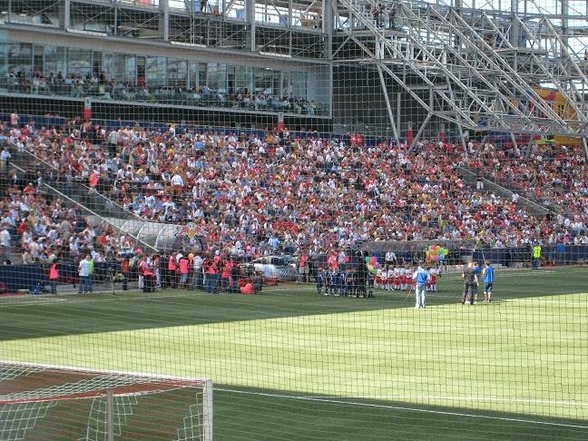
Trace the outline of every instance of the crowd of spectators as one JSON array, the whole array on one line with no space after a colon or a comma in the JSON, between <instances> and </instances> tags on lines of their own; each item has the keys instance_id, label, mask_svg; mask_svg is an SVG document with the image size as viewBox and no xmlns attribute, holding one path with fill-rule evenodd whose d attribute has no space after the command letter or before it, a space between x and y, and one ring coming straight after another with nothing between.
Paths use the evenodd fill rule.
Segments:
<instances>
[{"instance_id":1,"label":"crowd of spectators","mask_svg":"<svg viewBox=\"0 0 588 441\"><path fill-rule=\"evenodd\" d=\"M86 123L66 128L24 126L10 129L10 138L18 148L27 149L52 166L49 178L71 183L78 180L147 220L192 225L192 235L204 238L209 250L245 257L269 254L307 252L311 254L328 253L367 241L398 240L449 240L472 239L492 247L522 247L534 243L588 244L587 230L585 160L574 150L560 150L556 161L539 160L537 156L546 149L536 150L528 161L495 147L471 145L468 152L455 145L420 141L412 151L406 145L386 142L372 145L353 145L346 140L294 136L286 131L265 134L186 130L171 126L165 131L132 126L112 131ZM509 183L508 179L531 173L526 179L541 178L539 183L527 182L527 188L541 187L544 197L567 206L558 216L534 217L519 207L515 199L504 199L491 192L479 191L467 185L460 174L459 165L494 168L496 180ZM53 202L45 207L42 199L33 199L38 206L34 222L51 225L71 220L71 212ZM76 240L83 243L89 233L72 229L72 236L65 239L70 252L76 253ZM24 191L11 193L8 203L21 204L26 195ZM120 238L105 231L106 244L121 248ZM40 238L52 228L47 227L37 233Z\"/></svg>"},{"instance_id":2,"label":"crowd of spectators","mask_svg":"<svg viewBox=\"0 0 588 441\"><path fill-rule=\"evenodd\" d=\"M67 205L62 199L48 196L42 192L37 183L24 183L12 172L13 181L5 192L5 196L0 202L2 217L0 221L0 251L4 260L13 258L17 254L21 260L13 260L12 263L30 264L35 263L44 263L57 259L61 261L76 261L88 254L98 263L103 262L125 250L133 249L135 243L130 237L120 234L114 229L105 224L91 227L77 209Z\"/></svg>"},{"instance_id":3,"label":"crowd of spectators","mask_svg":"<svg viewBox=\"0 0 588 441\"><path fill-rule=\"evenodd\" d=\"M518 147L512 146L508 148L497 148L489 142L482 145L471 144L471 156L467 162L469 166L475 168L484 176L493 181L501 183L514 191L518 194L537 202L562 216L567 215L572 217L571 222L582 222L581 217L588 215L588 164L585 153L581 148L558 146L552 143L539 144L535 143L531 144L530 151L523 153Z\"/></svg>"},{"instance_id":4,"label":"crowd of spectators","mask_svg":"<svg viewBox=\"0 0 588 441\"><path fill-rule=\"evenodd\" d=\"M228 108L255 111L266 111L313 115L323 114L323 108L312 100L296 96L283 97L273 95L270 90L257 89L251 92L248 88L231 89L214 89L206 85L187 87L182 83L163 85L159 84L151 85L141 81L121 81L107 77L104 73L97 75L85 75L73 74L65 77L61 72L45 75L39 71L33 72L30 76L22 72L10 72L8 76L6 87L10 91L27 94L56 95L78 97L95 97L108 100L131 101L210 107Z\"/></svg>"}]
</instances>

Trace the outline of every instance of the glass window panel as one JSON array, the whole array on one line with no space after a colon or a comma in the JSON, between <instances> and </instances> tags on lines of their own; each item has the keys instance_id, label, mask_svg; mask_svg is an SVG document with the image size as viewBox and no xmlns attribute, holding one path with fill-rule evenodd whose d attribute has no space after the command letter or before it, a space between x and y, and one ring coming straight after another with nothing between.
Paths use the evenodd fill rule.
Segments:
<instances>
[{"instance_id":1,"label":"glass window panel","mask_svg":"<svg viewBox=\"0 0 588 441\"><path fill-rule=\"evenodd\" d=\"M186 88L188 81L188 65L187 60L177 59L168 59L168 86L172 87L181 88Z\"/></svg>"},{"instance_id":2,"label":"glass window panel","mask_svg":"<svg viewBox=\"0 0 588 441\"><path fill-rule=\"evenodd\" d=\"M20 76L30 77L32 70L32 44L20 44L11 44L8 56L8 70L15 75Z\"/></svg>"},{"instance_id":3,"label":"glass window panel","mask_svg":"<svg viewBox=\"0 0 588 441\"><path fill-rule=\"evenodd\" d=\"M43 70L44 76L49 77L52 75L56 78L59 76L63 77L65 70L66 63L65 48L61 47L51 46L44 46L44 68Z\"/></svg>"},{"instance_id":4,"label":"glass window panel","mask_svg":"<svg viewBox=\"0 0 588 441\"><path fill-rule=\"evenodd\" d=\"M237 67L235 73L235 86L239 92L246 93L251 93L254 88L254 68L250 67Z\"/></svg>"},{"instance_id":5,"label":"glass window panel","mask_svg":"<svg viewBox=\"0 0 588 441\"><path fill-rule=\"evenodd\" d=\"M273 71L268 68L257 68L255 74L255 93L260 93L271 94L272 90L272 83Z\"/></svg>"},{"instance_id":6,"label":"glass window panel","mask_svg":"<svg viewBox=\"0 0 588 441\"><path fill-rule=\"evenodd\" d=\"M204 87L207 83L207 65L206 63L203 63L199 64L199 79L198 77L199 85L200 87Z\"/></svg>"},{"instance_id":7,"label":"glass window panel","mask_svg":"<svg viewBox=\"0 0 588 441\"><path fill-rule=\"evenodd\" d=\"M105 71L105 76L107 80L113 79L113 70L114 58L114 54L108 53L104 53L103 56L102 62L104 73Z\"/></svg>"},{"instance_id":8,"label":"glass window panel","mask_svg":"<svg viewBox=\"0 0 588 441\"><path fill-rule=\"evenodd\" d=\"M132 55L129 55L125 56L125 81L129 83L134 84L136 83L136 57Z\"/></svg>"},{"instance_id":9,"label":"glass window panel","mask_svg":"<svg viewBox=\"0 0 588 441\"><path fill-rule=\"evenodd\" d=\"M93 51L93 73L96 77L100 77L100 76L103 72L102 56L102 52Z\"/></svg>"},{"instance_id":10,"label":"glass window panel","mask_svg":"<svg viewBox=\"0 0 588 441\"><path fill-rule=\"evenodd\" d=\"M117 54L113 54L112 59L110 66L111 78L119 82L134 84L136 79L136 61L134 55Z\"/></svg>"},{"instance_id":11,"label":"glass window panel","mask_svg":"<svg viewBox=\"0 0 588 441\"><path fill-rule=\"evenodd\" d=\"M290 72L282 72L282 96L286 97L290 97L291 93L290 80Z\"/></svg>"},{"instance_id":12,"label":"glass window panel","mask_svg":"<svg viewBox=\"0 0 588 441\"><path fill-rule=\"evenodd\" d=\"M281 71L273 71L272 80L272 95L277 97L282 96L281 89Z\"/></svg>"},{"instance_id":13,"label":"glass window panel","mask_svg":"<svg viewBox=\"0 0 588 441\"><path fill-rule=\"evenodd\" d=\"M188 87L190 88L194 88L198 86L198 80L199 66L198 62L194 61L190 61L189 64L189 82Z\"/></svg>"},{"instance_id":14,"label":"glass window panel","mask_svg":"<svg viewBox=\"0 0 588 441\"><path fill-rule=\"evenodd\" d=\"M163 86L167 84L167 59L164 57L147 57L146 64L146 79L148 86Z\"/></svg>"},{"instance_id":15,"label":"glass window panel","mask_svg":"<svg viewBox=\"0 0 588 441\"><path fill-rule=\"evenodd\" d=\"M291 91L290 96L295 97L301 97L305 98L307 95L307 74L304 72L291 72L290 77L290 89Z\"/></svg>"},{"instance_id":16,"label":"glass window panel","mask_svg":"<svg viewBox=\"0 0 588 441\"><path fill-rule=\"evenodd\" d=\"M9 51L9 45L7 44L0 44L0 78L2 78L2 80L6 79L8 74L8 66L7 59Z\"/></svg>"},{"instance_id":17,"label":"glass window panel","mask_svg":"<svg viewBox=\"0 0 588 441\"><path fill-rule=\"evenodd\" d=\"M85 78L92 75L92 66L91 62L92 58L92 51L90 50L70 48L68 51L67 68L67 77Z\"/></svg>"},{"instance_id":18,"label":"glass window panel","mask_svg":"<svg viewBox=\"0 0 588 441\"><path fill-rule=\"evenodd\" d=\"M215 90L221 92L226 92L227 84L227 65L219 63L208 63L207 74L207 85L211 90Z\"/></svg>"}]
</instances>

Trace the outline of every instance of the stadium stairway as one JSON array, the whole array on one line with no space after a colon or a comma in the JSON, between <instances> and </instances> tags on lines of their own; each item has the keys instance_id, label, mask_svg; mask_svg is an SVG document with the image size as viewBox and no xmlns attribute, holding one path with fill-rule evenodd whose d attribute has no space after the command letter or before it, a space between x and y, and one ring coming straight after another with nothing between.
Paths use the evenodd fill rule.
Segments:
<instances>
[{"instance_id":1,"label":"stadium stairway","mask_svg":"<svg viewBox=\"0 0 588 441\"><path fill-rule=\"evenodd\" d=\"M462 174L464 182L474 189L481 183L484 191L489 191L503 198L511 200L515 191L488 179L478 173L476 169L470 167L460 166L458 168ZM517 201L517 205L531 215L539 217L555 214L548 208L534 201L519 195Z\"/></svg>"},{"instance_id":2,"label":"stadium stairway","mask_svg":"<svg viewBox=\"0 0 588 441\"><path fill-rule=\"evenodd\" d=\"M31 152L27 150L18 150L15 146L11 146L11 166L15 168L23 177L25 181L36 183L39 176L42 176L42 181L46 186L48 191L53 191L62 197L65 196L78 205L89 214L96 214L102 217L111 216L121 219L131 219L142 220L132 213L117 205L108 198L90 189L83 181L76 179L69 183L57 178L59 172L49 164L40 159Z\"/></svg>"},{"instance_id":3,"label":"stadium stairway","mask_svg":"<svg viewBox=\"0 0 588 441\"><path fill-rule=\"evenodd\" d=\"M10 148L12 157L9 166L12 170L16 171L19 180L25 184L29 182L38 186L38 191L44 192L63 199L67 205L74 206L88 219L92 219L94 224L104 222L110 225L116 230L120 230L120 226L130 221L143 225L145 221L131 212L118 205L108 198L95 191L91 191L85 183L76 179L72 182L66 182L57 178L58 174L56 169L36 156L30 151L17 149L13 144ZM135 235L133 231L124 231L127 235L132 236L136 243L147 249L155 250L152 245L145 242ZM20 260L20 255L15 255L10 259ZM39 177L41 177L41 185L37 185Z\"/></svg>"}]
</instances>

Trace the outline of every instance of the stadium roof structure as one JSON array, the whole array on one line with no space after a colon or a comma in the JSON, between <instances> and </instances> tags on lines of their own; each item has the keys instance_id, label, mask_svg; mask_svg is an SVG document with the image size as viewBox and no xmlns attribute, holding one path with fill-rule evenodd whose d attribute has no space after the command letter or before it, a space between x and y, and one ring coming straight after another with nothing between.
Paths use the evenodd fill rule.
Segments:
<instances>
[{"instance_id":1,"label":"stadium roof structure","mask_svg":"<svg viewBox=\"0 0 588 441\"><path fill-rule=\"evenodd\" d=\"M426 112L426 117L419 128L419 133L432 117L436 117L455 125L461 130L480 130L537 135L561 135L581 138L588 135L588 113L586 103L588 63L588 37L586 33L586 3L566 0L553 2L524 1L498 2L382 2L374 0L339 0L334 14L340 21L337 30L348 36L334 52L348 54L351 46L356 54L352 59L334 58L335 63L359 62L377 69L383 85L390 79L412 97ZM557 93L558 105L541 95L544 89ZM388 8L388 23L383 23L378 14L374 19L374 11ZM395 116L387 98L390 121L394 127ZM428 96L416 91L427 90ZM410 77L417 81L406 81Z\"/></svg>"}]
</instances>

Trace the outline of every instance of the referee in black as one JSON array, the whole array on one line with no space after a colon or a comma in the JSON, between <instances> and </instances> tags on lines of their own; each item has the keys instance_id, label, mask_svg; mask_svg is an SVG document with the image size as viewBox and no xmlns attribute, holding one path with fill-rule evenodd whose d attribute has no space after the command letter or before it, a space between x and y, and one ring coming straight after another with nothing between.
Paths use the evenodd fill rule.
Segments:
<instances>
[{"instance_id":1,"label":"referee in black","mask_svg":"<svg viewBox=\"0 0 588 441\"><path fill-rule=\"evenodd\" d=\"M475 302L475 295L479 282L478 276L475 269L473 260L463 269L462 277L464 280L464 288L462 298L462 304L469 302L472 306Z\"/></svg>"}]
</instances>

